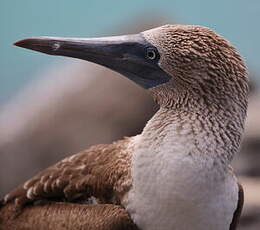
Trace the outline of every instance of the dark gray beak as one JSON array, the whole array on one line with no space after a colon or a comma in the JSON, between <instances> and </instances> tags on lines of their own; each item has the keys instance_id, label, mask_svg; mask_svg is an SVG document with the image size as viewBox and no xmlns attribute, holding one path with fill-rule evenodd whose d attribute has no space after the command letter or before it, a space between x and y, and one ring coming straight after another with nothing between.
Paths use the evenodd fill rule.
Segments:
<instances>
[{"instance_id":1,"label":"dark gray beak","mask_svg":"<svg viewBox=\"0 0 260 230\"><path fill-rule=\"evenodd\" d=\"M144 88L150 88L160 84L165 83L170 80L170 76L161 69L158 64L160 57L159 53L156 47L155 47L145 40L141 33L134 35L129 35L110 37L86 39L50 37L38 37L30 38L18 41L14 45L52 55L68 56L85 60L105 66L124 75L136 83Z\"/></svg>"}]
</instances>

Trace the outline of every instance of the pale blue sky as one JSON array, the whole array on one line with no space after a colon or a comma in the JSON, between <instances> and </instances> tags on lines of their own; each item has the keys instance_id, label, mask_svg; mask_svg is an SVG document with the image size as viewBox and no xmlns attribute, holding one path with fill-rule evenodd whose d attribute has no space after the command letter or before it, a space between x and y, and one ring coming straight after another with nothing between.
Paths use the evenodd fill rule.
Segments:
<instances>
[{"instance_id":1,"label":"pale blue sky","mask_svg":"<svg viewBox=\"0 0 260 230\"><path fill-rule=\"evenodd\" d=\"M52 57L23 50L12 46L11 43L19 39L26 37L42 35L61 36L97 36L108 35L126 22L130 22L141 15L158 15L162 14L167 19L168 23L177 22L185 24L197 24L207 26L215 30L231 41L245 58L247 64L253 72L260 72L260 48L259 44L260 38L260 0L254 0L247 1L243 0L220 0L216 1L202 0L190 1L192 0L140 0L122 1L78 0L74 1L56 0L27 0L23 1L19 0L1 0L0 7L0 26L1 30L0 37L0 75L1 79L0 90L0 103L12 97L16 91L22 88L29 82L43 69L50 64L62 60L60 57Z\"/></svg>"}]
</instances>

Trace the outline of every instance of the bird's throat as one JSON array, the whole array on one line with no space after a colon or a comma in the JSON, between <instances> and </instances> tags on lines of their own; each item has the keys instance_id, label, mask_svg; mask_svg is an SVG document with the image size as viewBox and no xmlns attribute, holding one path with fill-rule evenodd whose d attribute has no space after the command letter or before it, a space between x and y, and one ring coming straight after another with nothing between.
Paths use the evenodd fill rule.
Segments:
<instances>
[{"instance_id":1,"label":"bird's throat","mask_svg":"<svg viewBox=\"0 0 260 230\"><path fill-rule=\"evenodd\" d=\"M133 138L131 144L134 148L132 159L132 168L131 170L133 185L128 195L128 199L125 205L131 216L138 225L143 229L160 229L164 230L173 229L181 229L179 226L183 224L184 229L189 229L184 221L198 213L199 218L190 219L199 225L196 229L204 230L201 223L206 219L207 212L212 213L216 212L214 204L208 210L204 210L215 198L220 200L223 198L218 196L218 192L223 193L224 198L230 189L235 189L236 183L229 171L229 161L222 152L228 149L218 143L216 135L207 125L207 121L203 120L197 115L183 113L183 114L161 108L148 123L142 134ZM235 206L237 197L234 195L231 201L227 201L229 212L226 217L220 216L227 222L232 218L231 211ZM227 187L231 184L231 188L227 188L222 184L228 177ZM214 223L214 221L208 220L208 224ZM222 229L219 226L211 229ZM187 216L182 214L187 212ZM225 209L223 202L223 209Z\"/></svg>"}]
</instances>

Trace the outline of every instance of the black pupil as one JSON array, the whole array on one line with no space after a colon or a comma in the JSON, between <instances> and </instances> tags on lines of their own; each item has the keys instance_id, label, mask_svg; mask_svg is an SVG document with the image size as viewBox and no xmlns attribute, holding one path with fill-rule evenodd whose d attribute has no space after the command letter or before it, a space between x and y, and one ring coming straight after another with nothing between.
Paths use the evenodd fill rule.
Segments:
<instances>
[{"instance_id":1,"label":"black pupil","mask_svg":"<svg viewBox=\"0 0 260 230\"><path fill-rule=\"evenodd\" d=\"M153 50L148 50L147 53L147 57L151 59L155 59L156 55L155 51Z\"/></svg>"}]
</instances>

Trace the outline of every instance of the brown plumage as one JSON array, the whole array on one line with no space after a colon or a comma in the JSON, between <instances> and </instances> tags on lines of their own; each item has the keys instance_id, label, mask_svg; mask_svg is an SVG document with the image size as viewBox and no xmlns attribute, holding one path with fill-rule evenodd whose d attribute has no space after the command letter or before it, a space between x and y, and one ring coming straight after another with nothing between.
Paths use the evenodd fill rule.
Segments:
<instances>
[{"instance_id":1,"label":"brown plumage","mask_svg":"<svg viewBox=\"0 0 260 230\"><path fill-rule=\"evenodd\" d=\"M37 223L37 229L55 229L62 230L77 229L110 230L137 229L124 209L116 204L121 204L122 199L131 186L130 169L130 153L125 151L129 141L129 137L109 145L97 145L71 156L44 170L23 184L19 186L6 196L5 201L8 205L1 209L0 222L3 226L9 226L9 229L35 229L33 223ZM46 205L28 206L24 209L25 205L42 199L49 200L64 201L60 203L53 202ZM30 216L35 213L37 214L32 220ZM78 223L78 227L74 227L73 223ZM73 202L82 204L70 204ZM80 216L80 220L74 221ZM101 217L100 221L96 220ZM92 204L93 202L100 204Z\"/></svg>"},{"instance_id":2,"label":"brown plumage","mask_svg":"<svg viewBox=\"0 0 260 230\"><path fill-rule=\"evenodd\" d=\"M100 203L109 203L120 204L123 197L131 185L130 170L130 159L131 155L126 150L129 140L128 138L109 145L97 145L71 156L44 170L25 183L18 187L8 195L6 196L5 200L7 203L14 201L16 205L21 206L39 199L51 199L64 200L72 202L88 202L88 199L94 196Z\"/></svg>"},{"instance_id":3,"label":"brown plumage","mask_svg":"<svg viewBox=\"0 0 260 230\"><path fill-rule=\"evenodd\" d=\"M49 54L70 56L87 60L106 66L125 75L139 85L148 90L161 108L148 123L141 135L116 142L110 145L98 145L72 156L41 172L6 196L4 206L1 210L2 223L6 226L12 215L14 224L22 214L38 212L32 217L40 226L44 224L36 221L38 215L49 216L50 213L61 213L68 229L70 229L70 218L68 212L79 210L90 217L83 220L92 224L94 230L103 228L95 228L96 222L91 222L92 217L97 221L113 223L111 229L115 230L123 222L131 229L135 229L133 222L141 229L161 229L166 230L174 228L185 229L193 222L193 230L215 229L235 229L243 206L243 196L242 187L237 185L237 181L230 167L230 163L239 148L243 131L247 107L248 81L246 68L240 56L230 43L207 28L196 26L167 25L134 35L96 39L33 38L19 41L16 45ZM43 206L25 206L42 199L64 202L60 204L54 203ZM10 212L8 207L13 207L16 211ZM130 213L130 218L124 208ZM75 224L80 225L79 220Z\"/></svg>"},{"instance_id":4,"label":"brown plumage","mask_svg":"<svg viewBox=\"0 0 260 230\"><path fill-rule=\"evenodd\" d=\"M136 226L134 225L126 211L121 206L106 204L92 205L69 203L60 203L52 202L45 204L40 204L33 206L28 206L24 208L22 213L15 215L13 214L16 212L15 207L11 204L6 205L1 212L0 221L0 230L72 230L138 230Z\"/></svg>"}]
</instances>

